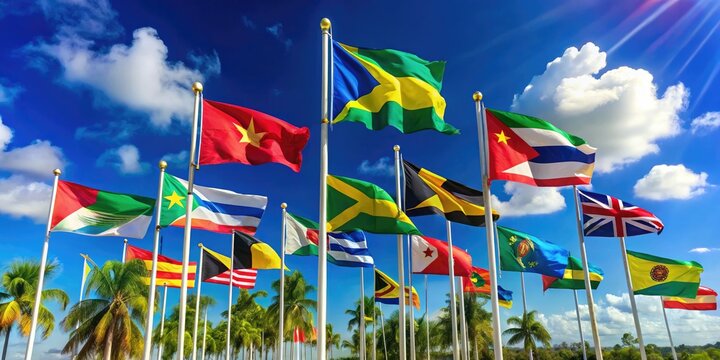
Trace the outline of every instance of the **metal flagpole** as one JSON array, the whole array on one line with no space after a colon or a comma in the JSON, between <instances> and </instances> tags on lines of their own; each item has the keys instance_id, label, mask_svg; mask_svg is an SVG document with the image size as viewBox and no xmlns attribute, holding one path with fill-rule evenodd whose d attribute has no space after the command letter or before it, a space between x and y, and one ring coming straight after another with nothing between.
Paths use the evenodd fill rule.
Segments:
<instances>
[{"instance_id":1,"label":"metal flagpole","mask_svg":"<svg viewBox=\"0 0 720 360\"><path fill-rule=\"evenodd\" d=\"M287 204L283 202L280 206L282 210L281 251L280 281L279 304L279 323L278 327L279 331L279 355L278 360L284 360L284 349L283 345L284 341L284 297L285 275L284 268L285 270L285 257L286 235L286 228Z\"/></svg>"},{"instance_id":2,"label":"metal flagpole","mask_svg":"<svg viewBox=\"0 0 720 360\"><path fill-rule=\"evenodd\" d=\"M207 337L207 315L208 309L206 305L204 315L203 336L202 346L201 353L201 360L205 360L206 341ZM202 278L198 280L202 281Z\"/></svg>"},{"instance_id":3,"label":"metal flagpole","mask_svg":"<svg viewBox=\"0 0 720 360\"><path fill-rule=\"evenodd\" d=\"M321 112L320 168L319 237L322 246L318 246L318 278L317 301L317 325L319 330L317 341L318 350L317 355L317 360L326 360L326 340L327 335L325 330L327 321L327 246L325 245L327 237L327 187L328 165L328 126L330 115L330 84L329 77L332 70L330 47L331 36L330 32L331 24L330 19L322 18L320 25L322 36L322 59Z\"/></svg>"},{"instance_id":4,"label":"metal flagpole","mask_svg":"<svg viewBox=\"0 0 720 360\"><path fill-rule=\"evenodd\" d=\"M523 305L523 317L527 316L527 307L526 294L525 287L524 272L520 273L521 286ZM533 360L533 352L531 347L529 354L529 360Z\"/></svg>"},{"instance_id":5,"label":"metal flagpole","mask_svg":"<svg viewBox=\"0 0 720 360\"><path fill-rule=\"evenodd\" d=\"M360 266L360 320L358 325L359 327L359 333L358 331L360 342L360 360L366 360L366 354L365 317L364 284L364 268Z\"/></svg>"},{"instance_id":6,"label":"metal flagpole","mask_svg":"<svg viewBox=\"0 0 720 360\"><path fill-rule=\"evenodd\" d=\"M412 268L412 252L410 238L408 234L407 238L408 256L408 277L409 297L410 301L409 312L410 344L410 359L415 360L416 358L415 328L415 321L413 295L412 288L413 290L412 275L413 275ZM403 210L404 212L404 205Z\"/></svg>"},{"instance_id":7,"label":"metal flagpole","mask_svg":"<svg viewBox=\"0 0 720 360\"><path fill-rule=\"evenodd\" d=\"M126 261L126 252L128 240L126 237L124 240L123 238L123 242L122 259L122 263L125 263Z\"/></svg>"},{"instance_id":8,"label":"metal flagpole","mask_svg":"<svg viewBox=\"0 0 720 360\"><path fill-rule=\"evenodd\" d=\"M453 358L454 360L458 360L460 357L459 353L457 311L456 301L457 301L455 285L454 270L454 264L452 239L451 222L446 219L446 230L448 246L448 266L450 285L450 304L451 316L452 336Z\"/></svg>"},{"instance_id":9,"label":"metal flagpole","mask_svg":"<svg viewBox=\"0 0 720 360\"><path fill-rule=\"evenodd\" d=\"M664 305L663 299L664 298L660 297L660 301L664 319L669 339L673 357L674 360L678 360L677 354L675 348L672 336L667 317L666 311Z\"/></svg>"},{"instance_id":10,"label":"metal flagpole","mask_svg":"<svg viewBox=\"0 0 720 360\"><path fill-rule=\"evenodd\" d=\"M425 318L426 332L427 360L430 360L430 340L429 319L428 304L429 300L428 285L428 276L426 273L425 278L425 293L426 297L425 304Z\"/></svg>"},{"instance_id":11,"label":"metal flagpole","mask_svg":"<svg viewBox=\"0 0 720 360\"><path fill-rule=\"evenodd\" d=\"M461 276L460 281L459 293L460 301L460 307L461 327L460 325L461 332L462 342L461 340L462 358L465 360L469 360L469 354L468 333L466 316L465 311L465 303L463 287L463 281Z\"/></svg>"},{"instance_id":12,"label":"metal flagpole","mask_svg":"<svg viewBox=\"0 0 720 360\"><path fill-rule=\"evenodd\" d=\"M162 203L163 183L165 171L167 163L162 160L159 163L160 174L158 184L158 194L156 202L155 227L153 241L153 250L149 289L147 314L146 318L143 360L150 360L152 349L152 332L154 317L155 300L157 276L157 261L159 248L160 228L160 220L162 208ZM126 256L123 253L123 258Z\"/></svg>"},{"instance_id":13,"label":"metal flagpole","mask_svg":"<svg viewBox=\"0 0 720 360\"><path fill-rule=\"evenodd\" d=\"M372 355L372 360L376 360L377 354L377 341L376 326L377 318L376 309L377 307L375 301L374 293L376 285L375 282L375 278L374 265L373 267L372 285L373 297L372 295L373 303L373 310L372 333L372 346L373 350Z\"/></svg>"},{"instance_id":14,"label":"metal flagpole","mask_svg":"<svg viewBox=\"0 0 720 360\"><path fill-rule=\"evenodd\" d=\"M194 82L192 88L195 95L195 100L192 124L189 160L189 167L187 183L187 188L188 192L185 203L186 211L183 245L182 272L180 297L179 302L179 311L178 332L177 349L184 349L184 342L185 338L184 333L186 322L187 294L188 284L188 274L190 251L190 241L192 225L194 174L197 164L195 163L196 153L196 141L198 129L198 123L201 119L202 105L202 97L203 85L199 82ZM178 351L178 360L184 359L183 351Z\"/></svg>"},{"instance_id":15,"label":"metal flagpole","mask_svg":"<svg viewBox=\"0 0 720 360\"><path fill-rule=\"evenodd\" d=\"M165 316L166 307L167 299L167 285L165 282L163 285L163 300L161 310L161 316L159 336L162 338L164 332ZM159 341L157 359L160 360L162 359L163 349L163 341Z\"/></svg>"},{"instance_id":16,"label":"metal flagpole","mask_svg":"<svg viewBox=\"0 0 720 360\"><path fill-rule=\"evenodd\" d=\"M405 305L405 292L404 263L403 244L402 235L397 235L397 248L398 270L398 284L400 284L399 305L399 359L406 359L406 323L405 314L406 310ZM400 172L401 167L400 160L400 146L396 144L393 148L394 152L396 185L396 200L398 208L400 208L402 203L401 194L401 176ZM412 302L412 292L410 295L410 299Z\"/></svg>"},{"instance_id":17,"label":"metal flagpole","mask_svg":"<svg viewBox=\"0 0 720 360\"><path fill-rule=\"evenodd\" d=\"M584 336L581 323L581 319L579 309L577 290L573 289L576 310L576 314L581 343L582 350L583 356L583 360L587 360L587 352L585 347L585 343Z\"/></svg>"},{"instance_id":18,"label":"metal flagpole","mask_svg":"<svg viewBox=\"0 0 720 360\"><path fill-rule=\"evenodd\" d=\"M234 233L232 233L231 236L230 269L229 270L228 298L227 330L226 333L226 360L231 360L231 348L230 344L231 328L232 299L233 288L234 266Z\"/></svg>"},{"instance_id":19,"label":"metal flagpole","mask_svg":"<svg viewBox=\"0 0 720 360\"><path fill-rule=\"evenodd\" d=\"M500 245L499 240L497 228L497 223L493 222L494 233L495 235L493 241L495 241L494 247L495 246L498 250ZM499 278L502 278L502 261L500 256L498 255L496 259L497 259L497 273Z\"/></svg>"},{"instance_id":20,"label":"metal flagpole","mask_svg":"<svg viewBox=\"0 0 720 360\"><path fill-rule=\"evenodd\" d=\"M195 284L197 289L196 298L194 321L193 334L193 340L191 356L192 360L197 360L197 337L198 333L199 319L201 296L201 286L203 277L202 273L203 265L203 260L204 252L202 242L197 245L200 249L200 256L199 258L197 274L195 278Z\"/></svg>"},{"instance_id":21,"label":"metal flagpole","mask_svg":"<svg viewBox=\"0 0 720 360\"><path fill-rule=\"evenodd\" d=\"M634 293L627 254L626 251L625 237L619 237L620 241L623 261L624 265L629 297L635 326L637 334L637 339L638 339L641 358L643 360L647 360L647 356L646 353L638 314L637 307L635 300Z\"/></svg>"},{"instance_id":22,"label":"metal flagpole","mask_svg":"<svg viewBox=\"0 0 720 360\"><path fill-rule=\"evenodd\" d=\"M85 282L86 282L86 276L87 274L85 270L87 266L87 255L85 254L80 254L83 259L82 275L81 280L81 284L78 303L82 303L83 299ZM77 355L77 349L73 349L73 360ZM80 323L80 321L78 321L75 326L75 327L76 332L79 327Z\"/></svg>"},{"instance_id":23,"label":"metal flagpole","mask_svg":"<svg viewBox=\"0 0 720 360\"><path fill-rule=\"evenodd\" d=\"M34 305L35 304L41 304L41 299L47 261L49 242L53 211L57 192L59 177L61 173L61 169L56 169L52 171L54 175L53 189L51 195L45 238L43 245L41 259L40 269ZM25 360L30 360L32 357L34 342L38 319L40 306L33 306L32 312L31 325L26 349Z\"/></svg>"},{"instance_id":24,"label":"metal flagpole","mask_svg":"<svg viewBox=\"0 0 720 360\"><path fill-rule=\"evenodd\" d=\"M482 185L485 215L486 238L491 288L491 301L493 333L493 340L494 360L503 360L502 345L497 284L497 277L496 254L494 235L495 228L493 224L489 172L489 163L490 159L486 134L486 123L484 107L482 100L483 95L479 92L475 92L472 97L475 102L476 112L476 119L478 123L478 136L480 148L482 170Z\"/></svg>"},{"instance_id":25,"label":"metal flagpole","mask_svg":"<svg viewBox=\"0 0 720 360\"><path fill-rule=\"evenodd\" d=\"M595 315L594 303L593 298L589 272L589 268L586 251L583 227L580 215L580 211L577 186L573 186L574 201L575 207L575 218L577 225L578 237L584 276L584 280L587 300L592 333L593 337L596 360L603 360L602 348L600 340L598 328Z\"/></svg>"},{"instance_id":26,"label":"metal flagpole","mask_svg":"<svg viewBox=\"0 0 720 360\"><path fill-rule=\"evenodd\" d=\"M385 331L384 322L384 313L382 309L382 302L379 307L380 311L381 321L381 326L383 339L384 351L385 356L384 359L388 359L387 346Z\"/></svg>"}]
</instances>

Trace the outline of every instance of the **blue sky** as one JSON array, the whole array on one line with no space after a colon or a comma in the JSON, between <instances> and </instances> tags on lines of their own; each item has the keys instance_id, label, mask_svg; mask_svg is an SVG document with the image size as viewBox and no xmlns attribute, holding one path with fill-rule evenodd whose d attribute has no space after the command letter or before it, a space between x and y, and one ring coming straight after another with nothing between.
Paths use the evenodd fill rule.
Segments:
<instances>
[{"instance_id":1,"label":"blue sky","mask_svg":"<svg viewBox=\"0 0 720 360\"><path fill-rule=\"evenodd\" d=\"M357 46L406 50L427 59L447 60L443 91L448 104L445 119L463 134L449 137L432 131L404 135L390 128L375 133L351 123L334 126L330 134L330 173L368 180L392 191L392 145L399 144L406 159L468 185L480 187L477 137L472 92L482 90L488 107L540 116L579 136L598 148L593 190L611 194L655 212L666 224L664 233L627 239L630 249L704 264L703 284L720 289L717 213L720 112L716 100L720 85L719 3L707 0L627 1L608 7L604 1L470 2L319 2L189 3L171 9L163 1L26 1L0 6L0 31L0 151L0 246L7 259L39 259L53 167L63 168L62 178L102 189L156 196L158 160L170 161L169 173L186 178L193 81L204 81L206 98L255 108L311 130L300 174L276 164L250 167L237 164L205 166L196 174L198 184L269 196L269 203L257 236L279 250L280 202L288 202L290 211L309 217L317 217L320 98L320 18L330 17L336 40ZM577 252L578 244L569 189L537 189L497 181L491 188L504 225L523 230ZM588 238L589 260L604 270L607 278L594 294L599 307L603 344L612 345L632 326L618 240L610 238ZM79 252L85 252L98 262L121 258L122 240L54 233L50 243L50 257L62 263L62 273L46 285L65 289L77 301L82 263ZM539 275L526 275L528 307L539 310L557 342L578 341L571 292L555 290L543 294ZM329 265L329 321L345 331L348 318L344 313L358 296L359 270ZM718 341L718 313L669 312L678 343L695 344ZM638 297L646 342L667 344L657 298ZM469 250L476 266L487 266L484 229L454 224L454 243ZM395 236L369 235L369 245L379 267L392 276L397 276ZM229 236L195 231L191 259L198 259L197 242L221 251L229 251ZM430 276L430 314L436 314L449 287L446 277ZM163 230L163 255L181 257L182 229ZM424 234L445 239L444 221L439 216L413 219ZM288 257L288 265L315 282L317 258ZM208 283L203 292L219 299L210 314L214 321L226 306L226 288ZM49 357L64 344L66 335L59 330L37 348ZM519 275L505 272L499 283L519 296ZM261 270L257 288L267 290L279 272ZM26 341L13 333L10 350L21 352ZM151 233L130 243L151 249ZM503 320L522 311L519 300L513 310L502 312ZM177 302L178 290L169 290L169 304Z\"/></svg>"}]
</instances>

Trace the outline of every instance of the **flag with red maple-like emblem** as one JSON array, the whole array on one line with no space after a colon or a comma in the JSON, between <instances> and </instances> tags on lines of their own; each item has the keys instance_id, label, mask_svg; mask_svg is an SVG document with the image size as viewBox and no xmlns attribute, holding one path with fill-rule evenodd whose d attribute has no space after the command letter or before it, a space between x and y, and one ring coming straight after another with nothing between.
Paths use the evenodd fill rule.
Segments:
<instances>
[{"instance_id":1,"label":"flag with red maple-like emblem","mask_svg":"<svg viewBox=\"0 0 720 360\"><path fill-rule=\"evenodd\" d=\"M203 100L202 126L200 148L200 163L205 165L235 162L250 165L257 165L272 162L283 164L299 173L302 161L302 151L309 140L309 129L305 127L299 128L272 116L258 111L238 106L215 101Z\"/></svg>"}]
</instances>

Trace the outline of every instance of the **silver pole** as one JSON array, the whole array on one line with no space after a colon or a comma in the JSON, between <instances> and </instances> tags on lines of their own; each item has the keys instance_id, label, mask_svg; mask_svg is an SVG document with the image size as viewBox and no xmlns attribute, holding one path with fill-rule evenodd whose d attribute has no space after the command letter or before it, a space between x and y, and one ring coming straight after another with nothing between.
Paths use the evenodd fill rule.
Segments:
<instances>
[{"instance_id":1,"label":"silver pole","mask_svg":"<svg viewBox=\"0 0 720 360\"><path fill-rule=\"evenodd\" d=\"M633 318L637 334L637 339L638 339L641 358L643 360L647 360L647 356L646 353L638 314L637 307L635 300L634 293L631 276L630 274L629 263L626 251L625 238L623 237L619 237L620 241L623 261L624 265L629 297L633 315Z\"/></svg>"},{"instance_id":2,"label":"silver pole","mask_svg":"<svg viewBox=\"0 0 720 360\"><path fill-rule=\"evenodd\" d=\"M457 308L456 303L457 299L455 286L454 269L453 246L452 239L451 222L446 220L446 231L449 251L448 260L450 287L450 304L451 316L452 336L453 358L454 360L458 360L460 358L459 349L458 330L457 313Z\"/></svg>"},{"instance_id":3,"label":"silver pole","mask_svg":"<svg viewBox=\"0 0 720 360\"><path fill-rule=\"evenodd\" d=\"M469 360L469 348L467 340L468 334L467 323L465 311L465 304L464 293L462 283L462 278L460 278L459 296L460 300L460 316L461 320L460 325L462 342L461 340L462 359Z\"/></svg>"},{"instance_id":4,"label":"silver pole","mask_svg":"<svg viewBox=\"0 0 720 360\"><path fill-rule=\"evenodd\" d=\"M87 266L87 255L83 254L80 254L83 259L82 275L81 280L81 285L80 290L79 299L78 303L82 303L84 295L84 288L86 280L86 276L85 269ZM76 358L77 354L77 348L73 349L73 359ZM81 322L78 321L75 326L75 330L77 331Z\"/></svg>"},{"instance_id":5,"label":"silver pole","mask_svg":"<svg viewBox=\"0 0 720 360\"><path fill-rule=\"evenodd\" d=\"M188 193L186 199L186 214L183 241L183 250L181 287L179 303L178 337L177 346L178 349L184 349L184 336L186 321L188 274L190 250L190 243L192 224L194 173L197 164L195 164L196 150L196 141L198 129L198 123L201 117L202 96L203 86L200 82L195 82L192 87L195 94L195 104L194 108L189 159L188 184ZM184 360L183 351L178 351L178 360Z\"/></svg>"},{"instance_id":6,"label":"silver pole","mask_svg":"<svg viewBox=\"0 0 720 360\"><path fill-rule=\"evenodd\" d=\"M525 287L524 272L521 272L520 275L521 284L521 288L523 304L523 315L527 317L527 311L526 294ZM533 351L531 347L529 354L529 360L533 360Z\"/></svg>"},{"instance_id":7,"label":"silver pole","mask_svg":"<svg viewBox=\"0 0 720 360\"><path fill-rule=\"evenodd\" d=\"M203 335L203 337L201 355L201 360L205 360L206 341L207 337L207 315L208 309L206 306L204 316ZM198 280L202 282L202 279Z\"/></svg>"},{"instance_id":8,"label":"silver pole","mask_svg":"<svg viewBox=\"0 0 720 360\"><path fill-rule=\"evenodd\" d=\"M406 313L405 302L405 287L404 265L403 242L402 235L397 235L397 248L398 270L398 282L401 288L399 298L399 355L400 359L406 359L406 321L405 317ZM401 194L401 180L400 147L398 144L393 147L394 152L395 166L396 190L396 199L398 208L400 208L402 203Z\"/></svg>"},{"instance_id":9,"label":"silver pole","mask_svg":"<svg viewBox=\"0 0 720 360\"><path fill-rule=\"evenodd\" d=\"M388 359L387 345L385 332L384 321L384 313L382 309L382 303L380 303L379 308L380 309L382 333L383 338L384 352L385 356L384 359Z\"/></svg>"},{"instance_id":10,"label":"silver pole","mask_svg":"<svg viewBox=\"0 0 720 360\"><path fill-rule=\"evenodd\" d=\"M583 333L580 314L578 301L577 290L573 289L574 298L575 302L576 314L578 325L583 356L583 360L587 360L587 352L585 346L584 334Z\"/></svg>"},{"instance_id":11,"label":"silver pole","mask_svg":"<svg viewBox=\"0 0 720 360\"><path fill-rule=\"evenodd\" d=\"M669 339L673 357L674 360L678 360L677 354L675 348L671 332L668 321L667 316L662 297L660 297L660 301L664 319Z\"/></svg>"},{"instance_id":12,"label":"silver pole","mask_svg":"<svg viewBox=\"0 0 720 360\"><path fill-rule=\"evenodd\" d=\"M581 220L577 186L573 186L575 213L575 218L577 226L579 244L583 269L586 294L593 338L595 351L596 360L603 360L602 348L600 340L598 328L595 315L594 303L593 298L589 272L589 265L587 257L582 221Z\"/></svg>"},{"instance_id":13,"label":"silver pole","mask_svg":"<svg viewBox=\"0 0 720 360\"><path fill-rule=\"evenodd\" d=\"M197 339L198 333L199 319L201 296L201 287L203 275L202 274L203 264L203 260L204 252L202 242L197 245L200 249L200 254L198 266L197 274L195 278L195 284L197 289L196 298L194 321L193 334L193 340L191 356L192 360L197 360Z\"/></svg>"},{"instance_id":14,"label":"silver pole","mask_svg":"<svg viewBox=\"0 0 720 360\"><path fill-rule=\"evenodd\" d=\"M377 343L376 326L377 318L376 309L377 307L375 301L374 293L376 285L375 280L375 273L373 270L372 282L372 286L373 296L372 294L373 302L373 311L372 334L372 345L373 349L372 356L372 360L376 360L377 354ZM373 269L374 271L374 266Z\"/></svg>"},{"instance_id":15,"label":"silver pole","mask_svg":"<svg viewBox=\"0 0 720 360\"><path fill-rule=\"evenodd\" d=\"M486 123L484 106L482 102L482 94L479 92L475 92L472 97L475 102L476 112L476 119L478 123L478 135L480 144L481 161L483 165L482 178L482 185L485 215L486 240L489 266L489 272L491 285L491 301L493 333L493 347L495 360L503 360L502 348L501 327L500 323L497 285L497 277L496 254L494 235L494 229L492 212L489 171L489 159L488 140L486 136Z\"/></svg>"},{"instance_id":16,"label":"silver pole","mask_svg":"<svg viewBox=\"0 0 720 360\"><path fill-rule=\"evenodd\" d=\"M162 209L162 203L163 183L165 171L167 164L164 160L159 161L160 174L158 184L158 194L156 202L155 227L154 231L152 263L150 278L147 314L146 319L143 360L150 360L152 351L152 332L154 317L155 301L155 297L157 282L157 261L159 250L160 224L160 220Z\"/></svg>"},{"instance_id":17,"label":"silver pole","mask_svg":"<svg viewBox=\"0 0 720 360\"><path fill-rule=\"evenodd\" d=\"M364 283L364 268L360 266L360 321L358 325L359 329L360 347L360 360L366 360L365 338L365 322Z\"/></svg>"},{"instance_id":18,"label":"silver pole","mask_svg":"<svg viewBox=\"0 0 720 360\"><path fill-rule=\"evenodd\" d=\"M426 330L427 352L427 360L430 360L430 354L431 350L430 341L429 313L428 306L429 299L428 286L428 275L425 275L425 293L426 297L425 306L425 316Z\"/></svg>"},{"instance_id":19,"label":"silver pole","mask_svg":"<svg viewBox=\"0 0 720 360\"><path fill-rule=\"evenodd\" d=\"M284 297L285 275L284 268L285 270L285 257L286 235L286 231L287 203L281 203L282 214L281 247L281 259L280 276L279 309L279 322L278 326L279 330L279 360L284 360L284 348L282 345L284 341Z\"/></svg>"},{"instance_id":20,"label":"silver pole","mask_svg":"<svg viewBox=\"0 0 720 360\"><path fill-rule=\"evenodd\" d=\"M161 315L160 330L159 335L161 340L164 332L165 315L167 299L167 285L163 283L163 299L161 311ZM164 342L160 340L160 343L158 347L158 355L157 359L160 360L162 359L163 350L163 346Z\"/></svg>"},{"instance_id":21,"label":"silver pole","mask_svg":"<svg viewBox=\"0 0 720 360\"><path fill-rule=\"evenodd\" d=\"M126 237L124 240L123 238L123 242L122 259L122 263L125 263L126 261L126 253L127 245L128 241Z\"/></svg>"},{"instance_id":22,"label":"silver pole","mask_svg":"<svg viewBox=\"0 0 720 360\"><path fill-rule=\"evenodd\" d=\"M415 319L413 297L412 288L413 290L412 274L413 276L412 267L412 252L410 238L408 234L407 238L408 256L408 275L409 297L410 301L409 312L410 342L410 359L415 360L416 358L415 328Z\"/></svg>"},{"instance_id":23,"label":"silver pole","mask_svg":"<svg viewBox=\"0 0 720 360\"><path fill-rule=\"evenodd\" d=\"M329 76L332 69L330 50L331 37L330 33L331 23L329 19L323 18L320 24L322 35L322 78L321 111L320 171L319 238L323 245L327 238L327 187L328 165L328 125L330 117L330 87ZM318 246L318 279L317 302L317 327L322 330L318 332L317 345L318 347L317 360L326 360L326 340L327 306L327 246Z\"/></svg>"},{"instance_id":24,"label":"silver pole","mask_svg":"<svg viewBox=\"0 0 720 360\"><path fill-rule=\"evenodd\" d=\"M229 271L228 298L227 330L226 331L226 360L231 360L231 346L230 342L231 332L231 325L232 303L233 286L234 254L234 232L231 236L231 244L230 261L231 265Z\"/></svg>"},{"instance_id":25,"label":"silver pole","mask_svg":"<svg viewBox=\"0 0 720 360\"><path fill-rule=\"evenodd\" d=\"M42 296L47 260L51 227L52 221L53 210L56 198L59 178L61 171L59 168L52 171L54 175L53 189L51 195L46 231L42 251L40 269L34 304L38 304L38 306L33 306L32 313L30 332L28 337L28 341L26 349L25 360L30 360L32 357L35 336L38 320L39 312Z\"/></svg>"}]
</instances>

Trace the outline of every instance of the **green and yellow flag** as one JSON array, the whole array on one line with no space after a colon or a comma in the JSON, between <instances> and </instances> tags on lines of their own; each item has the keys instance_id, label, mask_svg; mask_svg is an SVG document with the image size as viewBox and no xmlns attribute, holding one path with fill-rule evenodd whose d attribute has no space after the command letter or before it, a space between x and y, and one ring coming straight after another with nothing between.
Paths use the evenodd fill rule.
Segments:
<instances>
[{"instance_id":1,"label":"green and yellow flag","mask_svg":"<svg viewBox=\"0 0 720 360\"><path fill-rule=\"evenodd\" d=\"M334 104L333 123L348 121L363 123L369 130L379 130L389 125L406 134L422 130L431 129L450 135L460 133L457 129L444 121L446 102L440 93L445 65L443 61L426 61L412 54L390 49L372 49L353 47L333 41L334 81L333 100Z\"/></svg>"},{"instance_id":2,"label":"green and yellow flag","mask_svg":"<svg viewBox=\"0 0 720 360\"><path fill-rule=\"evenodd\" d=\"M373 233L386 234L421 234L410 219L398 208L394 200L385 190L371 183L351 178L328 175L327 180L327 209L328 231L339 231L362 230Z\"/></svg>"},{"instance_id":3,"label":"green and yellow flag","mask_svg":"<svg viewBox=\"0 0 720 360\"><path fill-rule=\"evenodd\" d=\"M676 297L695 298L700 284L700 275L703 271L703 267L699 263L692 261L685 261L675 260L627 250L628 261L634 292L634 294L645 295L678 296Z\"/></svg>"}]
</instances>

